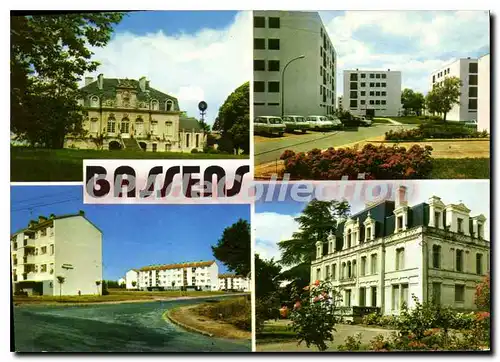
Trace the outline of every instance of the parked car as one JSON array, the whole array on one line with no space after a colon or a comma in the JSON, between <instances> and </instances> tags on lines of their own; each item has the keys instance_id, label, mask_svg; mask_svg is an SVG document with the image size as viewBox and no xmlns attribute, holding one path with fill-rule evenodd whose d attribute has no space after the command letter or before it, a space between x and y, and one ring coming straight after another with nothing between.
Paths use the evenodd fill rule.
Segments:
<instances>
[{"instance_id":1,"label":"parked car","mask_svg":"<svg viewBox=\"0 0 500 362\"><path fill-rule=\"evenodd\" d=\"M336 116L331 115L327 115L326 118L332 122L333 122L334 127L337 128L342 128L343 126L343 124L340 119Z\"/></svg>"},{"instance_id":2,"label":"parked car","mask_svg":"<svg viewBox=\"0 0 500 362\"><path fill-rule=\"evenodd\" d=\"M372 125L372 120L368 118L364 117L358 117L359 122L361 126L363 126L367 127Z\"/></svg>"},{"instance_id":3,"label":"parked car","mask_svg":"<svg viewBox=\"0 0 500 362\"><path fill-rule=\"evenodd\" d=\"M463 121L463 124L467 127L473 128L477 129L477 120L475 119L471 119L473 120L469 120Z\"/></svg>"},{"instance_id":4,"label":"parked car","mask_svg":"<svg viewBox=\"0 0 500 362\"><path fill-rule=\"evenodd\" d=\"M309 124L311 129L317 130L326 129L333 129L335 124L331 121L325 116L308 116L306 119Z\"/></svg>"},{"instance_id":5,"label":"parked car","mask_svg":"<svg viewBox=\"0 0 500 362\"><path fill-rule=\"evenodd\" d=\"M286 126L285 125L280 117L272 116L262 116L254 118L254 133L257 134L272 134L270 135L276 134L280 136L284 134Z\"/></svg>"},{"instance_id":6,"label":"parked car","mask_svg":"<svg viewBox=\"0 0 500 362\"><path fill-rule=\"evenodd\" d=\"M306 133L306 132L310 127L309 123L307 122L303 116L291 115L286 115L282 117L284 123L286 127L286 131L302 131L302 133Z\"/></svg>"}]
</instances>

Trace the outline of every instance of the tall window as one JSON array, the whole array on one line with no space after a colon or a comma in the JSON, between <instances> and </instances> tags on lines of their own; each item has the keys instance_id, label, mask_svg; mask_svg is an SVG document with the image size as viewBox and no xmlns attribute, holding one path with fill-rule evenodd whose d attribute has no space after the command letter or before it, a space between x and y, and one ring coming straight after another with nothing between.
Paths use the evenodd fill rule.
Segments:
<instances>
[{"instance_id":1,"label":"tall window","mask_svg":"<svg viewBox=\"0 0 500 362\"><path fill-rule=\"evenodd\" d=\"M400 303L399 300L399 285L393 285L392 288L392 310L398 310L399 308Z\"/></svg>"},{"instance_id":2,"label":"tall window","mask_svg":"<svg viewBox=\"0 0 500 362\"><path fill-rule=\"evenodd\" d=\"M439 283L434 282L433 284L432 282L432 299L433 303L437 304L438 306L441 302L441 284Z\"/></svg>"},{"instance_id":3,"label":"tall window","mask_svg":"<svg viewBox=\"0 0 500 362\"><path fill-rule=\"evenodd\" d=\"M173 109L173 102L171 100L167 100L166 103L165 107L166 111L172 111Z\"/></svg>"},{"instance_id":4,"label":"tall window","mask_svg":"<svg viewBox=\"0 0 500 362\"><path fill-rule=\"evenodd\" d=\"M114 117L110 117L108 118L107 127L107 132L110 133L115 133L116 122Z\"/></svg>"},{"instance_id":5,"label":"tall window","mask_svg":"<svg viewBox=\"0 0 500 362\"><path fill-rule=\"evenodd\" d=\"M476 256L476 274L481 275L483 274L483 267L482 265L483 263L482 258L483 260L483 255L479 253L477 253Z\"/></svg>"},{"instance_id":6,"label":"tall window","mask_svg":"<svg viewBox=\"0 0 500 362\"><path fill-rule=\"evenodd\" d=\"M157 135L158 133L158 125L157 121L152 121L151 124L151 132L153 135Z\"/></svg>"},{"instance_id":7,"label":"tall window","mask_svg":"<svg viewBox=\"0 0 500 362\"><path fill-rule=\"evenodd\" d=\"M455 285L455 302L464 302L465 292L465 286L463 285Z\"/></svg>"},{"instance_id":8,"label":"tall window","mask_svg":"<svg viewBox=\"0 0 500 362\"><path fill-rule=\"evenodd\" d=\"M378 269L377 264L377 254L372 254L371 257L371 274L376 274Z\"/></svg>"},{"instance_id":9,"label":"tall window","mask_svg":"<svg viewBox=\"0 0 500 362\"><path fill-rule=\"evenodd\" d=\"M401 307L403 304L408 305L409 287L409 285L407 284L403 284L401 285L402 291L401 289L402 294L401 296L402 298L401 303Z\"/></svg>"},{"instance_id":10,"label":"tall window","mask_svg":"<svg viewBox=\"0 0 500 362\"><path fill-rule=\"evenodd\" d=\"M377 305L377 288L376 286L372 286L371 289L371 305L372 307L376 307Z\"/></svg>"},{"instance_id":11,"label":"tall window","mask_svg":"<svg viewBox=\"0 0 500 362\"><path fill-rule=\"evenodd\" d=\"M336 266L338 265L334 264L332 266L332 279L335 280L336 280Z\"/></svg>"},{"instance_id":12,"label":"tall window","mask_svg":"<svg viewBox=\"0 0 500 362\"><path fill-rule=\"evenodd\" d=\"M363 276L367 275L366 274L366 256L364 256L362 257L361 258L360 275Z\"/></svg>"},{"instance_id":13,"label":"tall window","mask_svg":"<svg viewBox=\"0 0 500 362\"><path fill-rule=\"evenodd\" d=\"M371 228L372 227L367 227L366 230L366 238L367 240L371 240L372 239Z\"/></svg>"},{"instance_id":14,"label":"tall window","mask_svg":"<svg viewBox=\"0 0 500 362\"><path fill-rule=\"evenodd\" d=\"M126 117L122 119L121 124L121 133L129 133L129 119Z\"/></svg>"},{"instance_id":15,"label":"tall window","mask_svg":"<svg viewBox=\"0 0 500 362\"><path fill-rule=\"evenodd\" d=\"M186 134L186 148L189 148L190 146L190 134Z\"/></svg>"},{"instance_id":16,"label":"tall window","mask_svg":"<svg viewBox=\"0 0 500 362\"><path fill-rule=\"evenodd\" d=\"M351 246L351 232L349 229L347 236L347 248L350 248Z\"/></svg>"},{"instance_id":17,"label":"tall window","mask_svg":"<svg viewBox=\"0 0 500 362\"><path fill-rule=\"evenodd\" d=\"M359 306L364 307L366 303L365 298L366 300L366 288L364 287L360 287L359 290Z\"/></svg>"},{"instance_id":18,"label":"tall window","mask_svg":"<svg viewBox=\"0 0 500 362\"><path fill-rule=\"evenodd\" d=\"M352 268L351 263L349 260L347 263L347 278L351 278L352 276Z\"/></svg>"},{"instance_id":19,"label":"tall window","mask_svg":"<svg viewBox=\"0 0 500 362\"><path fill-rule=\"evenodd\" d=\"M463 233L463 219L459 218L457 218L457 232L459 233Z\"/></svg>"},{"instance_id":20,"label":"tall window","mask_svg":"<svg viewBox=\"0 0 500 362\"><path fill-rule=\"evenodd\" d=\"M456 271L461 272L463 272L463 250L456 250Z\"/></svg>"},{"instance_id":21,"label":"tall window","mask_svg":"<svg viewBox=\"0 0 500 362\"><path fill-rule=\"evenodd\" d=\"M195 137L195 147L198 148L199 146L199 134L196 134Z\"/></svg>"},{"instance_id":22,"label":"tall window","mask_svg":"<svg viewBox=\"0 0 500 362\"><path fill-rule=\"evenodd\" d=\"M167 136L173 136L173 125L171 121L167 121L165 124L165 131L167 132L165 132Z\"/></svg>"},{"instance_id":23,"label":"tall window","mask_svg":"<svg viewBox=\"0 0 500 362\"><path fill-rule=\"evenodd\" d=\"M400 248L396 249L396 270L400 270L404 269L404 248Z\"/></svg>"},{"instance_id":24,"label":"tall window","mask_svg":"<svg viewBox=\"0 0 500 362\"><path fill-rule=\"evenodd\" d=\"M321 268L317 268L316 273L316 278L317 280L321 280Z\"/></svg>"},{"instance_id":25,"label":"tall window","mask_svg":"<svg viewBox=\"0 0 500 362\"><path fill-rule=\"evenodd\" d=\"M403 228L403 216L398 216L397 219L397 227L398 231L401 231Z\"/></svg>"},{"instance_id":26,"label":"tall window","mask_svg":"<svg viewBox=\"0 0 500 362\"><path fill-rule=\"evenodd\" d=\"M439 212L435 212L434 214L435 222L434 220L435 224L436 229L437 228L441 227L440 226L441 213Z\"/></svg>"},{"instance_id":27,"label":"tall window","mask_svg":"<svg viewBox=\"0 0 500 362\"><path fill-rule=\"evenodd\" d=\"M433 263L433 268L440 268L441 256L441 246L437 245L433 245L432 249Z\"/></svg>"}]
</instances>

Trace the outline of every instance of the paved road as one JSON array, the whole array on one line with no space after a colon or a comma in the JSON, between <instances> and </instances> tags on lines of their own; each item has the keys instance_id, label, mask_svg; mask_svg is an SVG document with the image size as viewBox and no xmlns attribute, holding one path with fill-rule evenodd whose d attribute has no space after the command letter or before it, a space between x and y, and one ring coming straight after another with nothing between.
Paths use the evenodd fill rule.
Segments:
<instances>
[{"instance_id":1,"label":"paved road","mask_svg":"<svg viewBox=\"0 0 500 362\"><path fill-rule=\"evenodd\" d=\"M403 128L407 129L414 128L416 125L398 125L398 126L387 124L374 124L370 127L361 127L350 130L323 132L310 131L306 134L301 134L265 139L260 138L258 142L255 142L255 164L257 165L274 161L279 158L283 151L289 149L298 152L304 152L309 151L314 148L324 149L360 141L383 135L390 129L399 129Z\"/></svg>"},{"instance_id":2,"label":"paved road","mask_svg":"<svg viewBox=\"0 0 500 362\"><path fill-rule=\"evenodd\" d=\"M188 332L163 319L162 314L168 309L181 305L196 304L206 300L193 300L175 301L82 306L21 306L15 308L14 313L15 350L19 352L61 351L66 352L235 352L239 351L246 352L251 351L251 343L247 341L234 341L207 337L200 334Z\"/></svg>"}]
</instances>

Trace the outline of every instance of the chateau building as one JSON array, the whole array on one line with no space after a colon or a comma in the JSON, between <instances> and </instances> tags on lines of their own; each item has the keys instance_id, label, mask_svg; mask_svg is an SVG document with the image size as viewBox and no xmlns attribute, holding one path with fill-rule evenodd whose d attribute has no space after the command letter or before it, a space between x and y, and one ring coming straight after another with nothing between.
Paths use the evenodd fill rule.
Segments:
<instances>
[{"instance_id":1,"label":"chateau building","mask_svg":"<svg viewBox=\"0 0 500 362\"><path fill-rule=\"evenodd\" d=\"M204 133L196 119L187 117L180 110L177 99L150 86L150 82L144 77L137 80L106 78L101 74L95 79L89 77L85 78L85 85L81 90L80 105L84 107L86 117L83 123L83 127L86 132L85 136L79 137L67 136L64 147L72 148L93 149L124 149L154 151L190 152L194 149L202 151L206 141Z\"/></svg>"},{"instance_id":2,"label":"chateau building","mask_svg":"<svg viewBox=\"0 0 500 362\"><path fill-rule=\"evenodd\" d=\"M490 242L485 239L485 226L486 218L482 215L470 215L471 210L462 203L456 204L445 204L438 196L433 196L426 202L410 207L406 200L406 188L400 187L395 201L386 201L373 205L341 222L335 234L330 236L327 244L317 243L317 255L311 266L311 279L324 280L328 278L341 290L343 307L379 307L382 314L399 314L403 303L407 304L410 309L415 305L412 295L416 296L420 302L431 301L458 309L467 310L475 309L474 298L476 284L481 281L490 269Z\"/></svg>"},{"instance_id":3,"label":"chateau building","mask_svg":"<svg viewBox=\"0 0 500 362\"><path fill-rule=\"evenodd\" d=\"M219 290L226 291L240 291L249 292L251 288L250 287L250 279L246 277L239 275L228 273L224 274L220 274L218 277L219 283Z\"/></svg>"},{"instance_id":4,"label":"chateau building","mask_svg":"<svg viewBox=\"0 0 500 362\"><path fill-rule=\"evenodd\" d=\"M127 289L151 290L155 289L160 290L170 290L189 289L214 291L218 290L218 267L215 261L202 261L200 262L192 262L177 264L155 265L129 270L126 274L126 283Z\"/></svg>"},{"instance_id":5,"label":"chateau building","mask_svg":"<svg viewBox=\"0 0 500 362\"><path fill-rule=\"evenodd\" d=\"M102 268L102 232L91 222L86 218L84 212L80 211L79 213L57 216L53 214L48 217L40 216L37 221L31 220L27 227L14 233L11 237L12 279L14 292L24 291L31 295L80 295L101 294Z\"/></svg>"}]
</instances>

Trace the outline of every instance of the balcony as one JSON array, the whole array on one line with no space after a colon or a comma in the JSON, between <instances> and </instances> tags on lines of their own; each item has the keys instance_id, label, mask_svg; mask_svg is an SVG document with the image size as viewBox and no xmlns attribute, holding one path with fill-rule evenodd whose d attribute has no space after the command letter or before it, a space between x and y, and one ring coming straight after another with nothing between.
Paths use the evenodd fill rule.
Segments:
<instances>
[{"instance_id":1,"label":"balcony","mask_svg":"<svg viewBox=\"0 0 500 362\"><path fill-rule=\"evenodd\" d=\"M356 281L356 277L354 276L350 276L352 277L348 277L339 279L339 283L342 284L354 284Z\"/></svg>"}]
</instances>

